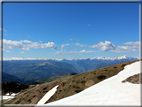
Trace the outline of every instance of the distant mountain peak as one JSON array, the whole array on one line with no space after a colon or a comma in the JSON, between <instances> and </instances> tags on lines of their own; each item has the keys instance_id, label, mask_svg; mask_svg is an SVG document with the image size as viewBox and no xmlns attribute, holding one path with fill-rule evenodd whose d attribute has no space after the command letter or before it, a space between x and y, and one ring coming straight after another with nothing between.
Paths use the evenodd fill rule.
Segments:
<instances>
[{"instance_id":1,"label":"distant mountain peak","mask_svg":"<svg viewBox=\"0 0 142 107\"><path fill-rule=\"evenodd\" d=\"M93 60L95 59L100 60L109 60L122 59L126 59L133 58L140 59L137 57L129 57L125 55L118 57L105 57L99 56L101 57L87 58L77 58L79 59L71 58L58 58L54 59L44 58L19 58L15 57L9 58L3 58L3 60L51 60L58 61L69 60L67 61L71 60L69 61L74 60L84 60L88 59Z\"/></svg>"},{"instance_id":2,"label":"distant mountain peak","mask_svg":"<svg viewBox=\"0 0 142 107\"><path fill-rule=\"evenodd\" d=\"M39 64L41 66L48 64L49 65L54 65L52 63L48 62L44 62Z\"/></svg>"},{"instance_id":3,"label":"distant mountain peak","mask_svg":"<svg viewBox=\"0 0 142 107\"><path fill-rule=\"evenodd\" d=\"M129 58L125 55L118 57L118 59L124 59Z\"/></svg>"},{"instance_id":4,"label":"distant mountain peak","mask_svg":"<svg viewBox=\"0 0 142 107\"><path fill-rule=\"evenodd\" d=\"M127 59L133 58L138 59L138 57L128 57L125 55L118 57L100 57L88 58L91 60L97 59L98 60L114 60Z\"/></svg>"}]
</instances>

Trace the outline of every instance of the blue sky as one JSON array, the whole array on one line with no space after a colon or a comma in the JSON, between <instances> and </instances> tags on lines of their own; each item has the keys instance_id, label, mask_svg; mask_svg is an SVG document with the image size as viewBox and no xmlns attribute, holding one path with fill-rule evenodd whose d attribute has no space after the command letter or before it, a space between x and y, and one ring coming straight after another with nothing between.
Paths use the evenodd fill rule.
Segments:
<instances>
[{"instance_id":1,"label":"blue sky","mask_svg":"<svg viewBox=\"0 0 142 107\"><path fill-rule=\"evenodd\" d=\"M103 57L117 57L125 55L130 56L139 57L139 3L4 3L3 6L3 51L3 57L6 58L16 57L27 58L79 58L98 57L102 56Z\"/></svg>"}]
</instances>

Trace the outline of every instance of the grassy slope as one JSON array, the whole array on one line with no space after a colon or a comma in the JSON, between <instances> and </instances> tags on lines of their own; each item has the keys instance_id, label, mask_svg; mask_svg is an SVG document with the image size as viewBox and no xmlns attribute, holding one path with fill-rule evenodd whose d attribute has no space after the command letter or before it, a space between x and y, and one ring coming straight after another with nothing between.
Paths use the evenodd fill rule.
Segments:
<instances>
[{"instance_id":1,"label":"grassy slope","mask_svg":"<svg viewBox=\"0 0 142 107\"><path fill-rule=\"evenodd\" d=\"M37 104L37 103L48 91L54 87L54 86L59 85L59 86L56 92L55 93L46 103L51 102L67 97L75 94L97 83L101 81L117 74L122 70L125 68L123 67L129 64L136 62L134 61L129 61L131 62L127 62L119 64L106 67L95 70L90 71L86 72L71 76L54 81L48 83L42 84L36 87L31 90L27 91L23 94L22 92L13 99L10 101L6 103L9 104Z\"/></svg>"},{"instance_id":2,"label":"grassy slope","mask_svg":"<svg viewBox=\"0 0 142 107\"><path fill-rule=\"evenodd\" d=\"M55 76L48 78L41 79L34 81L39 83L40 83L40 84L49 82L61 79L62 78L68 77L74 75L78 73L65 73L67 74L63 74Z\"/></svg>"}]
</instances>

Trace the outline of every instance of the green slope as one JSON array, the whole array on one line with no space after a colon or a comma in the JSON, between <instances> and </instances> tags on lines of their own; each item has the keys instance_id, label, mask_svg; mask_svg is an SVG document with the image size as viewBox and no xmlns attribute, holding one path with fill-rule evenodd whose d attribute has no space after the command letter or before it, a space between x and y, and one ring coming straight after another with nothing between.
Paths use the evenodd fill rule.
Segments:
<instances>
[{"instance_id":1,"label":"green slope","mask_svg":"<svg viewBox=\"0 0 142 107\"><path fill-rule=\"evenodd\" d=\"M10 68L9 74L16 76L23 79L33 80L33 79L35 80L45 78L50 78L50 77L62 74L74 72L79 72L70 64L69 64L61 62L53 62L55 63L47 62L43 62L45 63L35 64L23 65L15 67L14 66L11 70Z\"/></svg>"},{"instance_id":2,"label":"green slope","mask_svg":"<svg viewBox=\"0 0 142 107\"><path fill-rule=\"evenodd\" d=\"M15 81L19 83L26 84L31 82L33 81L30 81L16 77L12 75L2 72L2 82Z\"/></svg>"},{"instance_id":3,"label":"green slope","mask_svg":"<svg viewBox=\"0 0 142 107\"><path fill-rule=\"evenodd\" d=\"M63 74L55 76L48 78L41 79L34 81L40 83L44 83L53 81L63 78L74 75L78 74L76 73L65 73L67 74Z\"/></svg>"}]
</instances>

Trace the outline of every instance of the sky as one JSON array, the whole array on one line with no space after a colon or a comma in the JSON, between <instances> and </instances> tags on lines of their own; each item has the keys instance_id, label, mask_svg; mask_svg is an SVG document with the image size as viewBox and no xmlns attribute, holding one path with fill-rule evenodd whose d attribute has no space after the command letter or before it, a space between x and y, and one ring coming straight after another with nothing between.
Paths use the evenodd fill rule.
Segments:
<instances>
[{"instance_id":1,"label":"sky","mask_svg":"<svg viewBox=\"0 0 142 107\"><path fill-rule=\"evenodd\" d=\"M62 58L73 58L77 59L82 58L105 57L117 57L125 55L131 57L139 57L139 49L140 45L139 38L139 3L3 3L3 30L1 27L0 29L3 33L3 58L10 58L14 57L23 58L47 58L51 59Z\"/></svg>"}]
</instances>

